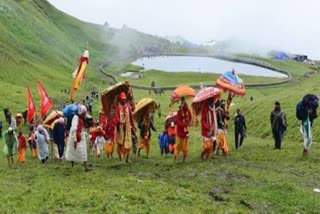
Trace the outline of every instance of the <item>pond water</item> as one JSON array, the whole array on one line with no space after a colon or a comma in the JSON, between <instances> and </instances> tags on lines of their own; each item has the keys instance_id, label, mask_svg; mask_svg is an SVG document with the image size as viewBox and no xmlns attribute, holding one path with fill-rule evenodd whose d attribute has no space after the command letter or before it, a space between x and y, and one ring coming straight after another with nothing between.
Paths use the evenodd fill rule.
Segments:
<instances>
[{"instance_id":1,"label":"pond water","mask_svg":"<svg viewBox=\"0 0 320 214\"><path fill-rule=\"evenodd\" d=\"M140 58L131 64L142 66L147 70L153 69L160 70L168 72L193 72L212 73L216 73L220 74L226 71L230 71L233 67L235 69L237 74L243 74L252 76L275 77L283 78L287 76L283 74L269 69L268 69L248 64L228 61L209 57L180 56L158 56L154 57L148 57Z\"/></svg>"}]
</instances>

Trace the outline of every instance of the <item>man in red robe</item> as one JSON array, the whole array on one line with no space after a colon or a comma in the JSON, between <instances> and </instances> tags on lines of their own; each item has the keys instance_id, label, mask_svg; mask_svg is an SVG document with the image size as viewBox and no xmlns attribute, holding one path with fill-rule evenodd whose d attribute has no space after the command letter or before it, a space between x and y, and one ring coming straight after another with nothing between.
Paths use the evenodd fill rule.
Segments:
<instances>
[{"instance_id":1,"label":"man in red robe","mask_svg":"<svg viewBox=\"0 0 320 214\"><path fill-rule=\"evenodd\" d=\"M176 128L177 126L176 133L176 146L174 152L174 161L182 150L183 154L183 162L185 162L189 154L189 145L188 141L189 135L188 127L192 119L192 116L184 97L182 97L181 100L181 104L177 113L176 120Z\"/></svg>"},{"instance_id":2,"label":"man in red robe","mask_svg":"<svg viewBox=\"0 0 320 214\"><path fill-rule=\"evenodd\" d=\"M207 159L212 156L213 146L213 142L214 138L216 135L216 115L214 107L214 100L215 99L211 98L204 104L201 114L201 125L202 131L203 145L203 149L201 154L201 158L203 159Z\"/></svg>"},{"instance_id":3,"label":"man in red robe","mask_svg":"<svg viewBox=\"0 0 320 214\"><path fill-rule=\"evenodd\" d=\"M114 123L116 127L117 133L116 135L117 151L120 162L121 161L124 156L126 159L126 163L131 163L129 159L131 147L132 147L132 129L136 130L133 117L131 106L128 102L127 100L127 96L125 92L121 92L120 95L120 101L115 107Z\"/></svg>"}]
</instances>

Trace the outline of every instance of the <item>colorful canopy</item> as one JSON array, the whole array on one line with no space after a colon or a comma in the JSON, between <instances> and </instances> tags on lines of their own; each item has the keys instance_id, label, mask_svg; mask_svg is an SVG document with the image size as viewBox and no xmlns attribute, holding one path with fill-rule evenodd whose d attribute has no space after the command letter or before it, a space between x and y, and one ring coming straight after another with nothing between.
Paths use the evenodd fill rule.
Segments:
<instances>
[{"instance_id":1,"label":"colorful canopy","mask_svg":"<svg viewBox=\"0 0 320 214\"><path fill-rule=\"evenodd\" d=\"M213 87L207 87L202 89L197 93L192 102L192 107L194 111L195 114L198 115L200 114L203 103L210 98L219 98L223 91L221 89Z\"/></svg>"},{"instance_id":2,"label":"colorful canopy","mask_svg":"<svg viewBox=\"0 0 320 214\"><path fill-rule=\"evenodd\" d=\"M135 104L133 95L132 90L128 81L124 81L126 82L120 82L104 90L101 95L102 110L104 114L109 115L111 114L111 110L113 109L117 102L119 96L121 92L125 92L127 96L128 101L131 105L133 112L135 108Z\"/></svg>"},{"instance_id":3,"label":"colorful canopy","mask_svg":"<svg viewBox=\"0 0 320 214\"><path fill-rule=\"evenodd\" d=\"M136 120L140 118L140 116L148 111L149 113L153 111L158 108L158 107L155 101L151 98L144 98L140 100L136 106L136 108L134 112L133 111L133 116L134 116Z\"/></svg>"},{"instance_id":4,"label":"colorful canopy","mask_svg":"<svg viewBox=\"0 0 320 214\"><path fill-rule=\"evenodd\" d=\"M243 96L246 94L245 88L242 80L239 76L235 74L235 71L227 71L223 74L222 74L216 82L217 87L236 95Z\"/></svg>"},{"instance_id":5,"label":"colorful canopy","mask_svg":"<svg viewBox=\"0 0 320 214\"><path fill-rule=\"evenodd\" d=\"M179 86L172 92L171 97L171 103L173 103L178 101L182 98L180 97L194 97L196 93L196 91L194 89L187 85L181 85Z\"/></svg>"},{"instance_id":6,"label":"colorful canopy","mask_svg":"<svg viewBox=\"0 0 320 214\"><path fill-rule=\"evenodd\" d=\"M57 111L55 110L51 112L47 117L43 123L43 126L50 128L53 128L54 123L58 118L63 117L63 112L61 111Z\"/></svg>"}]
</instances>

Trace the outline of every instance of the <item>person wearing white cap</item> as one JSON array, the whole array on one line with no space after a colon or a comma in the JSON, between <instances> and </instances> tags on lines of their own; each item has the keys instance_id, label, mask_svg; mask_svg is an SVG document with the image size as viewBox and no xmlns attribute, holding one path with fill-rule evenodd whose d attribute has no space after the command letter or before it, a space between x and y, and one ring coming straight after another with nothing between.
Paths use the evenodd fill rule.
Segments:
<instances>
[{"instance_id":1,"label":"person wearing white cap","mask_svg":"<svg viewBox=\"0 0 320 214\"><path fill-rule=\"evenodd\" d=\"M17 141L18 143L17 137L12 127L9 127L7 131L4 134L4 139L5 143L4 146L4 150L3 150L7 157L8 161L8 165L11 167L13 164L13 155L16 154L17 150Z\"/></svg>"},{"instance_id":2,"label":"person wearing white cap","mask_svg":"<svg viewBox=\"0 0 320 214\"><path fill-rule=\"evenodd\" d=\"M41 162L44 163L48 160L49 153L48 144L50 141L49 135L47 131L42 125L38 125L38 126L35 133L35 140L37 144L38 153L38 157Z\"/></svg>"},{"instance_id":3,"label":"person wearing white cap","mask_svg":"<svg viewBox=\"0 0 320 214\"><path fill-rule=\"evenodd\" d=\"M88 167L87 162L87 149L86 145L85 128L85 118L87 113L87 109L84 105L80 105L78 112L78 114L73 117L68 139L65 156L66 160L70 161L72 162L72 166L74 166L74 162L83 162L84 164L85 171L89 171L92 170Z\"/></svg>"}]
</instances>

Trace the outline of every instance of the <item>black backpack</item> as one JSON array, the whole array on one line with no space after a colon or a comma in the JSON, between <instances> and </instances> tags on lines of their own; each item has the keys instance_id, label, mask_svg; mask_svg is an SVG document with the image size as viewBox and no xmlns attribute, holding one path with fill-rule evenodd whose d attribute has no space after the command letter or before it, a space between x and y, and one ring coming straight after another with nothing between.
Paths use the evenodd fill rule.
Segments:
<instances>
[{"instance_id":1,"label":"black backpack","mask_svg":"<svg viewBox=\"0 0 320 214\"><path fill-rule=\"evenodd\" d=\"M307 119L308 115L308 107L302 102L304 101L300 101L296 106L296 117L297 119L302 121Z\"/></svg>"}]
</instances>

